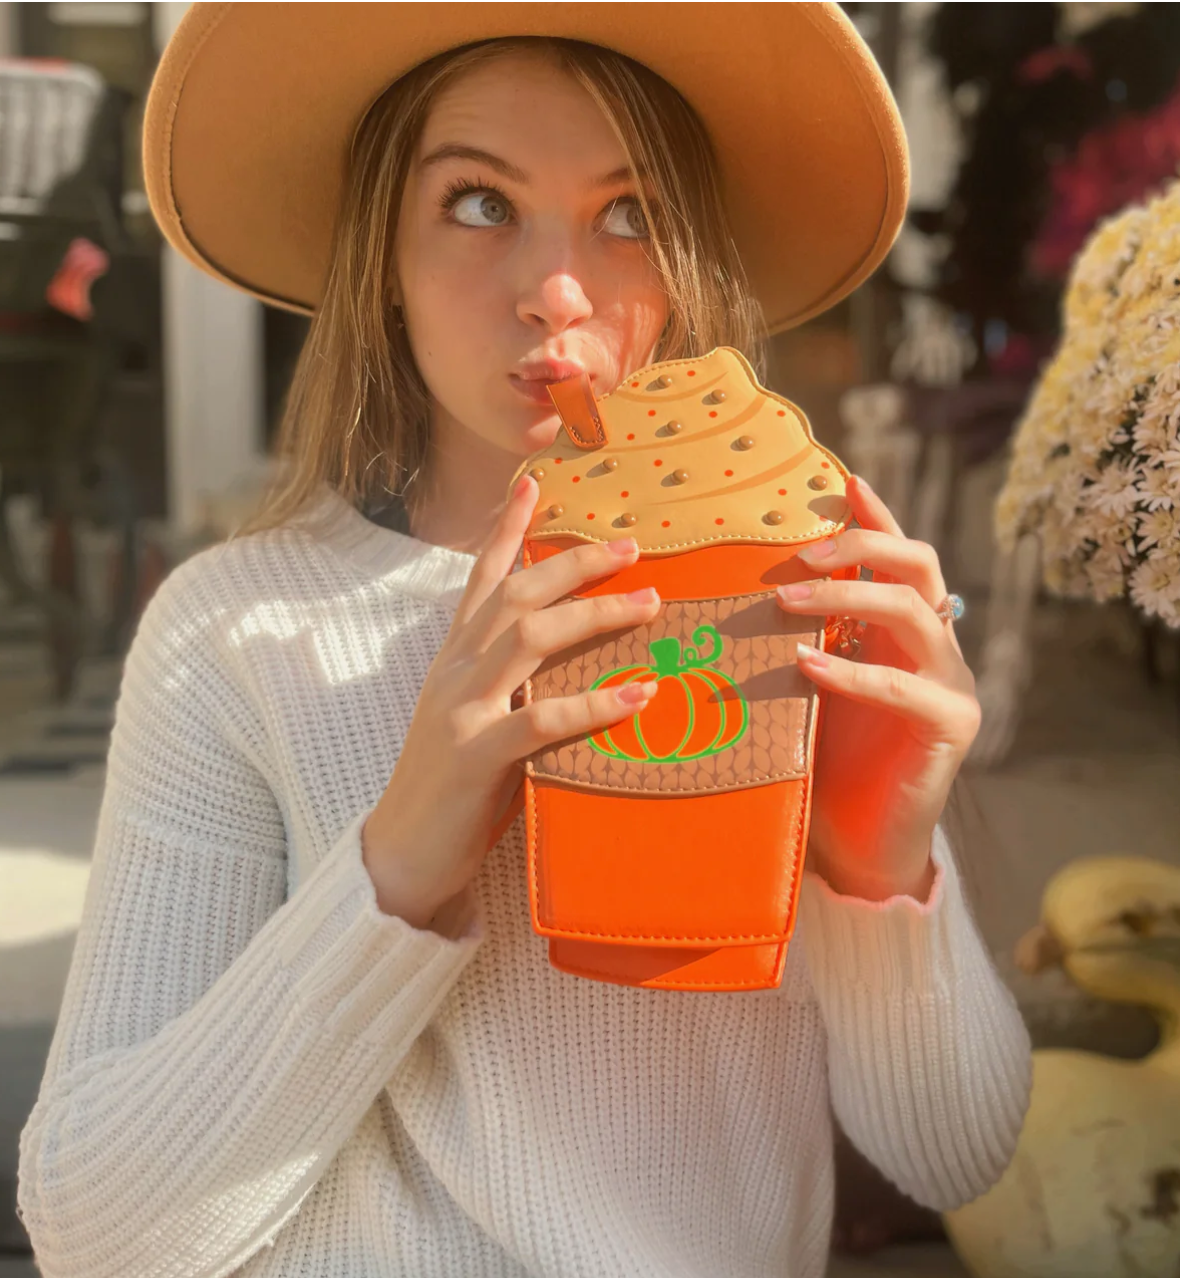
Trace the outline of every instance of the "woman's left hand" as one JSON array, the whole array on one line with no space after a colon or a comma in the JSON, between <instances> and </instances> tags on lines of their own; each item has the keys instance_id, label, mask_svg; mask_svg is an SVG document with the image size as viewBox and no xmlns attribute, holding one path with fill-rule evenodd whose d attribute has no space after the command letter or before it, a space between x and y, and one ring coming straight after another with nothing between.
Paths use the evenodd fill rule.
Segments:
<instances>
[{"instance_id":1,"label":"woman's left hand","mask_svg":"<svg viewBox=\"0 0 1180 1278\"><path fill-rule=\"evenodd\" d=\"M800 559L821 574L858 564L873 570L872 581L816 581L809 596L791 600L780 586L778 604L793 615L849 616L867 623L857 660L800 647L799 666L826 698L821 737L816 750L809 863L839 893L876 900L903 893L925 901L935 874L931 854L933 832L959 768L980 727L980 710L973 675L965 663L950 622L944 623L934 611L947 593L936 551L924 543L907 539L883 502L860 477L851 477L846 494L859 526L800 552ZM814 552L832 546L826 557Z\"/></svg>"}]
</instances>

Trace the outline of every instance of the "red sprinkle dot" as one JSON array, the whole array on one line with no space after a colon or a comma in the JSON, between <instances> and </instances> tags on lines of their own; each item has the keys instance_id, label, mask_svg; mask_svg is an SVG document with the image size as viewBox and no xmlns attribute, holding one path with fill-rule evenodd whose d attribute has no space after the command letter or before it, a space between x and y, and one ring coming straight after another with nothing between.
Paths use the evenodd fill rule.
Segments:
<instances>
[{"instance_id":1,"label":"red sprinkle dot","mask_svg":"<svg viewBox=\"0 0 1180 1278\"><path fill-rule=\"evenodd\" d=\"M715 524L720 525L724 525L724 519L720 517L715 519Z\"/></svg>"},{"instance_id":2,"label":"red sprinkle dot","mask_svg":"<svg viewBox=\"0 0 1180 1278\"><path fill-rule=\"evenodd\" d=\"M625 498L629 497L629 491L623 490L621 493L621 498L625 499Z\"/></svg>"},{"instance_id":3,"label":"red sprinkle dot","mask_svg":"<svg viewBox=\"0 0 1180 1278\"><path fill-rule=\"evenodd\" d=\"M629 440L634 440L635 436L633 433L630 433L625 437Z\"/></svg>"},{"instance_id":4,"label":"red sprinkle dot","mask_svg":"<svg viewBox=\"0 0 1180 1278\"><path fill-rule=\"evenodd\" d=\"M710 411L709 415L711 418L715 418L718 415L716 410L712 410L714 411Z\"/></svg>"},{"instance_id":5,"label":"red sprinkle dot","mask_svg":"<svg viewBox=\"0 0 1180 1278\"><path fill-rule=\"evenodd\" d=\"M562 464L563 459L559 457L554 459L554 464L558 465Z\"/></svg>"},{"instance_id":6,"label":"red sprinkle dot","mask_svg":"<svg viewBox=\"0 0 1180 1278\"><path fill-rule=\"evenodd\" d=\"M830 463L825 461L821 463L822 468L830 468Z\"/></svg>"},{"instance_id":7,"label":"red sprinkle dot","mask_svg":"<svg viewBox=\"0 0 1180 1278\"><path fill-rule=\"evenodd\" d=\"M662 466L662 460L658 459L655 459L652 464L656 467Z\"/></svg>"},{"instance_id":8,"label":"red sprinkle dot","mask_svg":"<svg viewBox=\"0 0 1180 1278\"><path fill-rule=\"evenodd\" d=\"M596 517L594 513L588 513L587 515L587 519L592 520Z\"/></svg>"},{"instance_id":9,"label":"red sprinkle dot","mask_svg":"<svg viewBox=\"0 0 1180 1278\"><path fill-rule=\"evenodd\" d=\"M640 384L638 381L634 381L630 384L633 388L637 388Z\"/></svg>"},{"instance_id":10,"label":"red sprinkle dot","mask_svg":"<svg viewBox=\"0 0 1180 1278\"><path fill-rule=\"evenodd\" d=\"M695 370L687 370L687 376L691 377L696 375Z\"/></svg>"},{"instance_id":11,"label":"red sprinkle dot","mask_svg":"<svg viewBox=\"0 0 1180 1278\"><path fill-rule=\"evenodd\" d=\"M572 480L573 484L574 483L580 482L580 476L576 475L575 475Z\"/></svg>"},{"instance_id":12,"label":"red sprinkle dot","mask_svg":"<svg viewBox=\"0 0 1180 1278\"><path fill-rule=\"evenodd\" d=\"M786 414L785 410L778 410L777 415L781 417L785 416Z\"/></svg>"},{"instance_id":13,"label":"red sprinkle dot","mask_svg":"<svg viewBox=\"0 0 1180 1278\"><path fill-rule=\"evenodd\" d=\"M655 416L656 414L656 410L652 409L653 410L648 410L648 416Z\"/></svg>"},{"instance_id":14,"label":"red sprinkle dot","mask_svg":"<svg viewBox=\"0 0 1180 1278\"><path fill-rule=\"evenodd\" d=\"M786 495L788 491L784 488L780 488L778 491L778 495Z\"/></svg>"},{"instance_id":15,"label":"red sprinkle dot","mask_svg":"<svg viewBox=\"0 0 1180 1278\"><path fill-rule=\"evenodd\" d=\"M732 469L727 469L724 473L726 477L732 477L734 473Z\"/></svg>"},{"instance_id":16,"label":"red sprinkle dot","mask_svg":"<svg viewBox=\"0 0 1180 1278\"><path fill-rule=\"evenodd\" d=\"M671 522L665 519L662 523L662 527L669 527ZM692 375L691 373L688 375Z\"/></svg>"}]
</instances>

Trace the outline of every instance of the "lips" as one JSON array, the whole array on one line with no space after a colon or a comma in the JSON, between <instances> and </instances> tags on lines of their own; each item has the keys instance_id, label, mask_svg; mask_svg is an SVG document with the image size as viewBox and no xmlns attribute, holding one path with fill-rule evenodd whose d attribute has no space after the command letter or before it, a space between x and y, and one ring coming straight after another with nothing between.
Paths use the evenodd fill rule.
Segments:
<instances>
[{"instance_id":1,"label":"lips","mask_svg":"<svg viewBox=\"0 0 1180 1278\"><path fill-rule=\"evenodd\" d=\"M583 365L570 361L553 360L551 361L542 361L522 366L511 375L517 379L528 382L555 382L578 376L584 371Z\"/></svg>"},{"instance_id":2,"label":"lips","mask_svg":"<svg viewBox=\"0 0 1180 1278\"><path fill-rule=\"evenodd\" d=\"M571 361L552 360L538 362L522 366L509 375L510 382L515 390L532 403L552 408L552 402L546 388L549 384L577 377L586 371L583 366ZM589 374L592 387L596 381L596 375Z\"/></svg>"}]
</instances>

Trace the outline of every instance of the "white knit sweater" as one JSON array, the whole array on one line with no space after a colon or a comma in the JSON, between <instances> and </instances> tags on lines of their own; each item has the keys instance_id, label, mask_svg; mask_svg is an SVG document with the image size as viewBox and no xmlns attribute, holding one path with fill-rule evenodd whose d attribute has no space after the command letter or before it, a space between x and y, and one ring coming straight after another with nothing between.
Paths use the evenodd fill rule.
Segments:
<instances>
[{"instance_id":1,"label":"white knit sweater","mask_svg":"<svg viewBox=\"0 0 1180 1278\"><path fill-rule=\"evenodd\" d=\"M362 860L358 832L393 769L429 666L474 560L374 525L333 496L341 521L325 534L285 528L206 549L172 571L142 617L122 680L85 910L41 1093L20 1140L19 1209L46 1278L396 1278L817 1278L825 1269L833 1205L831 1106L855 1143L910 1196L942 1209L977 1196L997 1179L1011 1157L1030 1093L1030 1050L1025 1028L974 927L941 829L936 835L937 881L927 905L905 896L877 904L839 896L808 872L782 987L749 993L654 991L597 983L554 970L530 924L520 821L490 854L466 895L470 907L444 936L380 913Z\"/></svg>"}]
</instances>

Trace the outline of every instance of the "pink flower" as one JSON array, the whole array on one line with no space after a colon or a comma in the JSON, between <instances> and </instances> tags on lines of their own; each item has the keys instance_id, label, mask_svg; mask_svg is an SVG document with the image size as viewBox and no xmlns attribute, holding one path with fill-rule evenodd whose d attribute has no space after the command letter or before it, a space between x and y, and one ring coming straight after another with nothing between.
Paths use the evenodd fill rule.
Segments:
<instances>
[{"instance_id":1,"label":"pink flower","mask_svg":"<svg viewBox=\"0 0 1180 1278\"><path fill-rule=\"evenodd\" d=\"M1030 249L1030 265L1035 273L1048 278L1064 278L1090 232L1101 219L1156 192L1175 174L1180 163L1180 87L1164 102L1144 115L1127 115L1084 136L1072 156L1053 165L1050 170L1051 207Z\"/></svg>"},{"instance_id":2,"label":"pink flower","mask_svg":"<svg viewBox=\"0 0 1180 1278\"><path fill-rule=\"evenodd\" d=\"M107 272L110 261L109 256L101 247L84 237L78 237L72 240L62 261L46 289L46 301L56 309L77 319L87 321L92 318L93 310L90 298L90 290L95 280Z\"/></svg>"}]
</instances>

